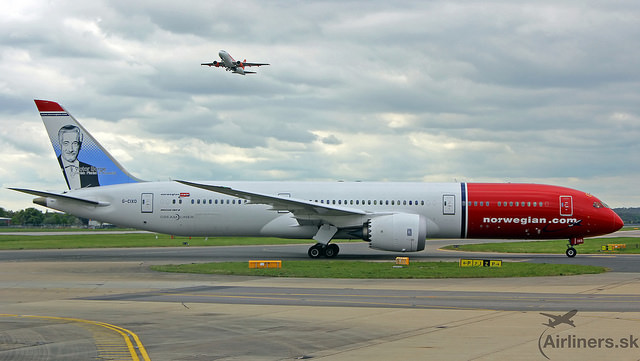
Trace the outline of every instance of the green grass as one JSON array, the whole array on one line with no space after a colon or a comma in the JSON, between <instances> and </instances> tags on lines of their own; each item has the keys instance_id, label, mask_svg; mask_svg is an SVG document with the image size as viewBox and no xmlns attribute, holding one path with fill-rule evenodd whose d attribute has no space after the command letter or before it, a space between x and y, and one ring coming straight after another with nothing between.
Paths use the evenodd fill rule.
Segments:
<instances>
[{"instance_id":1,"label":"green grass","mask_svg":"<svg viewBox=\"0 0 640 361\"><path fill-rule=\"evenodd\" d=\"M604 267L573 265L553 264L503 263L501 268L475 267L459 267L458 262L411 262L409 266L401 268L394 268L395 262L372 262L329 260L314 260L312 261L283 261L281 269L250 269L247 262L230 262L151 266L152 270L166 272L232 275L266 276L277 277L332 278L381 279L417 279L440 278L482 278L525 277L571 275L601 273L606 271Z\"/></svg>"},{"instance_id":2,"label":"green grass","mask_svg":"<svg viewBox=\"0 0 640 361\"><path fill-rule=\"evenodd\" d=\"M131 228L76 228L72 227L64 228L66 227L50 228L41 227L39 228L17 227L0 227L0 234L9 232L13 233L42 232L106 232L139 231Z\"/></svg>"},{"instance_id":3,"label":"green grass","mask_svg":"<svg viewBox=\"0 0 640 361\"><path fill-rule=\"evenodd\" d=\"M184 246L185 241L191 246L217 246L240 245L266 245L303 243L308 241L276 238L256 237L191 237L176 237L172 239L169 235L146 233L103 234L53 235L40 235L36 236L22 235L4 235L0 234L0 249L63 249L88 248L158 247L171 247Z\"/></svg>"},{"instance_id":4,"label":"green grass","mask_svg":"<svg viewBox=\"0 0 640 361\"><path fill-rule=\"evenodd\" d=\"M567 241L557 240L549 241L526 241L516 242L494 243L471 244L454 246L450 246L442 247L445 249L472 252L488 252L511 253L533 253L556 254L563 254L566 250ZM604 238L586 239L584 244L575 246L579 254L592 254L623 253L636 254L640 253L640 237L614 237L612 238ZM602 252L602 246L609 244L621 244L626 244L626 249L610 252Z\"/></svg>"},{"instance_id":5,"label":"green grass","mask_svg":"<svg viewBox=\"0 0 640 361\"><path fill-rule=\"evenodd\" d=\"M592 266L513 263L503 263L503 268L460 268L456 262L412 262L408 267L394 268L394 262L363 262L320 259L307 261L285 261L282 269L249 269L245 262L152 266L156 271L199 273L227 275L241 275L285 277L334 278L403 278L408 279L437 278L525 277L567 275L605 272L605 268ZM188 245L193 246L264 245L305 243L311 241L274 238L246 237L195 237L191 238L148 233L53 235L4 235L0 232L0 249L58 249L91 248L152 247L175 247ZM551 241L549 242L532 242L498 243L487 245L498 247L502 252L513 251L543 253L546 248L550 253L563 253L566 247L563 241ZM579 248L579 252L584 253L589 249L598 252L600 243L627 243L629 254L638 238L618 238L610 239L586 240L586 247ZM480 248L484 251L497 252L497 248ZM477 247L482 245L467 245Z\"/></svg>"}]
</instances>

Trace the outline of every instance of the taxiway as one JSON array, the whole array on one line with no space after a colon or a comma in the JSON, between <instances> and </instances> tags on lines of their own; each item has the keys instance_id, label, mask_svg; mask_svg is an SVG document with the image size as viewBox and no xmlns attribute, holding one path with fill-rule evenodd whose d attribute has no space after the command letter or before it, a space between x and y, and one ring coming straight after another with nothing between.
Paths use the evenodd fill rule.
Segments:
<instances>
[{"instance_id":1,"label":"taxiway","mask_svg":"<svg viewBox=\"0 0 640 361\"><path fill-rule=\"evenodd\" d=\"M637 359L640 352L637 348L541 348L542 333L560 337L570 332L588 338L616 338L640 336L640 274L638 255L583 256L568 260L564 255L533 255L501 256L505 261L604 264L614 271L598 275L505 279L364 280L322 279L289 279L156 273L149 270L149 264L203 262L222 260L245 261L252 257L285 259L306 259L307 245L276 246L78 250L0 251L0 359L60 360L113 359L145 359L141 346L151 360L280 360L308 358L323 360L389 360L402 358L419 359L475 360L512 359L545 360L540 350L553 358L593 360L600 359ZM393 260L395 253L371 251L362 243L341 244L341 259ZM579 310L574 319L576 327L548 328L542 324L548 319L539 312L561 314L573 309ZM460 258L463 254L435 250L439 245L433 241L427 251L408 255L414 260L452 260Z\"/></svg>"}]
</instances>

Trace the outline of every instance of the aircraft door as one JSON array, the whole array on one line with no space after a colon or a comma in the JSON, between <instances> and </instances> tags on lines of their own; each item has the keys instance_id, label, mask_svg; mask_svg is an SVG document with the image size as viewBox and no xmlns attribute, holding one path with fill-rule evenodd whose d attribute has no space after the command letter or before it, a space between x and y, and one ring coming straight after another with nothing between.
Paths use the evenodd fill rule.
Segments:
<instances>
[{"instance_id":1,"label":"aircraft door","mask_svg":"<svg viewBox=\"0 0 640 361\"><path fill-rule=\"evenodd\" d=\"M455 215L455 195L449 195L445 194L444 196L443 194L443 215Z\"/></svg>"},{"instance_id":2,"label":"aircraft door","mask_svg":"<svg viewBox=\"0 0 640 361\"><path fill-rule=\"evenodd\" d=\"M153 213L153 193L142 193L141 196L141 213Z\"/></svg>"},{"instance_id":3,"label":"aircraft door","mask_svg":"<svg viewBox=\"0 0 640 361\"><path fill-rule=\"evenodd\" d=\"M563 216L572 216L573 214L572 196L560 196L560 215Z\"/></svg>"}]
</instances>

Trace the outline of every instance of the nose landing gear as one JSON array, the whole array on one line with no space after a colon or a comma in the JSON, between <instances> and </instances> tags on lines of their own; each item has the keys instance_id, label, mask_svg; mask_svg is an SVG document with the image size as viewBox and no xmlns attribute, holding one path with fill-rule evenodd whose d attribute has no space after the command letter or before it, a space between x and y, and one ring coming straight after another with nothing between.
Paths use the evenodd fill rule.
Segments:
<instances>
[{"instance_id":1,"label":"nose landing gear","mask_svg":"<svg viewBox=\"0 0 640 361\"><path fill-rule=\"evenodd\" d=\"M567 244L566 256L571 258L576 256L577 252L577 251L573 246L585 243L583 238L572 238L569 240L569 244Z\"/></svg>"}]
</instances>

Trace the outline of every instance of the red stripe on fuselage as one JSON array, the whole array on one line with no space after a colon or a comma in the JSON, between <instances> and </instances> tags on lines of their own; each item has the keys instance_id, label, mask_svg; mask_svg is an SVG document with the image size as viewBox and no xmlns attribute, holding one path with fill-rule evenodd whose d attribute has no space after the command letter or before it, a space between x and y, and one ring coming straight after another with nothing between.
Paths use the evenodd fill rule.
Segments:
<instances>
[{"instance_id":1,"label":"red stripe on fuselage","mask_svg":"<svg viewBox=\"0 0 640 361\"><path fill-rule=\"evenodd\" d=\"M617 230L615 215L610 209L602 207L598 208L594 207L594 202L601 203L598 199L589 194L568 188L555 186L534 184L501 184L467 183L467 238L563 239L587 237L610 233Z\"/></svg>"}]
</instances>

